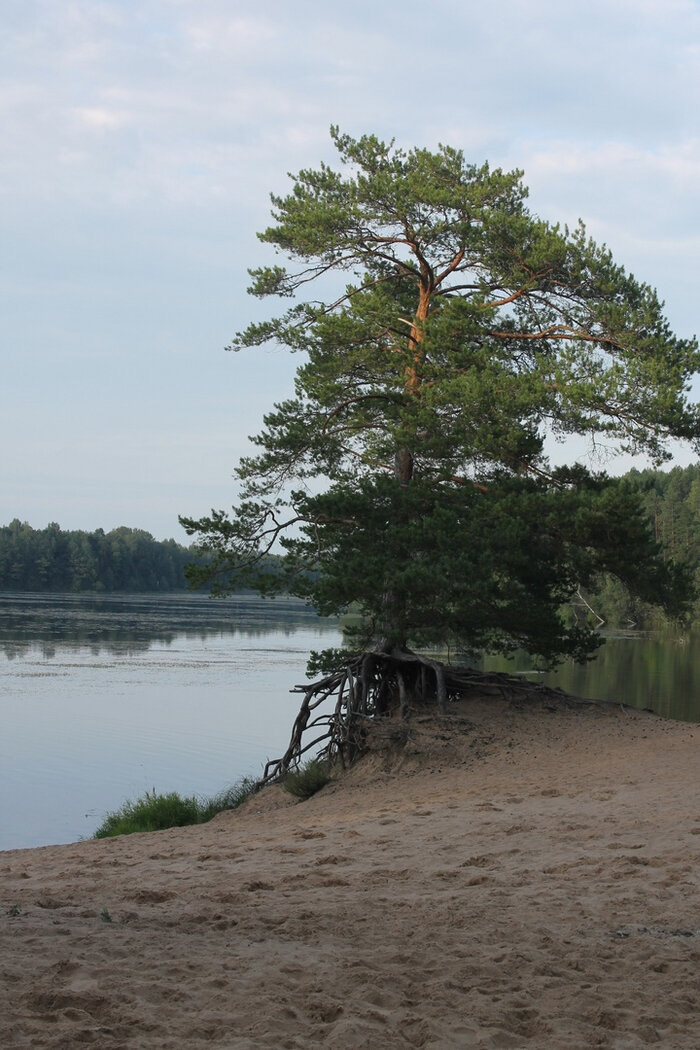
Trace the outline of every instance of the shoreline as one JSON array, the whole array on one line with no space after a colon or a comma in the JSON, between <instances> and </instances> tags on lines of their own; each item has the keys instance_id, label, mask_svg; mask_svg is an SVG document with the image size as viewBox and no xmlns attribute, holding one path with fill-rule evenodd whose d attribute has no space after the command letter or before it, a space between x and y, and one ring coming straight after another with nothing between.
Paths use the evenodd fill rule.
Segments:
<instances>
[{"instance_id":1,"label":"shoreline","mask_svg":"<svg viewBox=\"0 0 700 1050\"><path fill-rule=\"evenodd\" d=\"M700 756L700 727L621 709L561 703L554 708L489 700L455 703L446 718L414 717L404 749L377 734L366 757L307 802L299 803L274 786L234 810L191 828L1 852L3 971L0 1040L6 1046L68 1049L87 1041L103 1047L220 1047L229 1050L331 1046L340 1050L381 1045L569 1050L592 1046L696 1048L700 1011L697 971L700 957L700 819L694 789Z\"/></svg>"}]
</instances>

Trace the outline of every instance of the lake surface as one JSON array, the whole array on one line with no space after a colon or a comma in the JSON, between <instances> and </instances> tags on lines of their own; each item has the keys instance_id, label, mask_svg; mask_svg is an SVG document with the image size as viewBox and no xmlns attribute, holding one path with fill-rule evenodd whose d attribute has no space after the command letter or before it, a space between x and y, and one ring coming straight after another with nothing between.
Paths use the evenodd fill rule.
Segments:
<instances>
[{"instance_id":1,"label":"lake surface","mask_svg":"<svg viewBox=\"0 0 700 1050\"><path fill-rule=\"evenodd\" d=\"M700 633L684 634L669 633L650 635L621 634L608 636L594 659L583 666L566 660L556 671L541 675L531 673L532 659L518 653L513 661L488 656L484 661L485 668L512 673L526 673L529 679L562 689L575 696L616 700L636 708L652 710L663 717L695 723L700 722Z\"/></svg>"},{"instance_id":2,"label":"lake surface","mask_svg":"<svg viewBox=\"0 0 700 1050\"><path fill-rule=\"evenodd\" d=\"M259 776L266 761L285 752L300 698L289 690L304 680L308 652L341 644L337 622L323 620L294 599L264 601L252 595L219 601L192 595L102 597L0 594L0 849L69 842L91 835L107 813L151 790L211 796L245 775ZM700 635L647 638L610 637L595 661L583 667L564 665L556 674L537 677L577 695L614 699L670 717L700 722ZM487 658L488 668L529 673L532 664L524 656L513 663Z\"/></svg>"},{"instance_id":3,"label":"lake surface","mask_svg":"<svg viewBox=\"0 0 700 1050\"><path fill-rule=\"evenodd\" d=\"M308 652L341 643L337 622L322 620L296 600L264 601L251 595L217 602L201 596L112 596L0 595L0 849L69 842L92 835L106 813L151 790L210 796L246 775L260 776L265 761L285 752L300 699L289 690L304 680Z\"/></svg>"}]
</instances>

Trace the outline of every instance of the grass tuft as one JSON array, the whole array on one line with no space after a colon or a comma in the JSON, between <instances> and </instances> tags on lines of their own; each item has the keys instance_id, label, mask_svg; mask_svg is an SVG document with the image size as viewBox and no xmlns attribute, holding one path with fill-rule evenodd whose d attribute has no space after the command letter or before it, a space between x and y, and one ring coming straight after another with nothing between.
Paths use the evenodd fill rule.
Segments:
<instances>
[{"instance_id":1,"label":"grass tuft","mask_svg":"<svg viewBox=\"0 0 700 1050\"><path fill-rule=\"evenodd\" d=\"M212 819L217 813L237 808L254 792L256 783L252 778L244 777L231 787L209 799L199 799L195 796L183 798L176 792L157 794L155 789L136 801L127 800L119 810L108 814L93 836L96 839L141 832L149 832L204 823Z\"/></svg>"},{"instance_id":2,"label":"grass tuft","mask_svg":"<svg viewBox=\"0 0 700 1050\"><path fill-rule=\"evenodd\" d=\"M329 761L318 759L312 759L304 765L293 771L286 774L282 781L282 786L288 793L302 800L309 799L329 782L331 777Z\"/></svg>"},{"instance_id":3,"label":"grass tuft","mask_svg":"<svg viewBox=\"0 0 700 1050\"><path fill-rule=\"evenodd\" d=\"M236 809L246 801L257 789L257 781L251 777L243 777L233 785L209 799L200 802L201 822L207 822L220 812Z\"/></svg>"}]
</instances>

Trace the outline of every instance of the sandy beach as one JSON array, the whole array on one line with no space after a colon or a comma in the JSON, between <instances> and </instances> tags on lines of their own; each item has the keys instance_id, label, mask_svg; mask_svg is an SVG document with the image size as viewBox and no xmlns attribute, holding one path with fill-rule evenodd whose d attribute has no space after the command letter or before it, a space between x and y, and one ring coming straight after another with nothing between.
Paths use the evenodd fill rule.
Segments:
<instances>
[{"instance_id":1,"label":"sandy beach","mask_svg":"<svg viewBox=\"0 0 700 1050\"><path fill-rule=\"evenodd\" d=\"M441 720L414 715L405 747L392 746L390 733L378 733L367 756L308 802L298 802L274 786L205 826L1 854L0 1046L4 1048L226 1048L232 1050L275 1048L536 1048L540 1050L659 1047L671 1050L700 1047L700 728L618 708L465 700Z\"/></svg>"}]
</instances>

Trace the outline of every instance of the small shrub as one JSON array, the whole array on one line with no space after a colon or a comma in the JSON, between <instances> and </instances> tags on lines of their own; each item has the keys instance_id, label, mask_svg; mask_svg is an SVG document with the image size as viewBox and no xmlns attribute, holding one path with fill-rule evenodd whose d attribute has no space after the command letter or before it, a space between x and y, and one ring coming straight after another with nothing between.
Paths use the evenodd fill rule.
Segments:
<instances>
[{"instance_id":1,"label":"small shrub","mask_svg":"<svg viewBox=\"0 0 700 1050\"><path fill-rule=\"evenodd\" d=\"M312 759L304 765L293 771L286 774L282 781L282 785L285 791L302 800L310 798L328 783L331 778L329 761L318 759Z\"/></svg>"},{"instance_id":2,"label":"small shrub","mask_svg":"<svg viewBox=\"0 0 700 1050\"><path fill-rule=\"evenodd\" d=\"M244 777L231 787L209 799L201 800L194 796L183 798L176 792L161 795L154 790L135 802L127 800L120 810L108 814L93 836L97 839L125 834L155 831L204 823L210 820L219 812L234 809L241 805L255 789L256 783L252 778Z\"/></svg>"}]
</instances>

